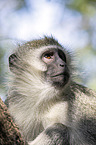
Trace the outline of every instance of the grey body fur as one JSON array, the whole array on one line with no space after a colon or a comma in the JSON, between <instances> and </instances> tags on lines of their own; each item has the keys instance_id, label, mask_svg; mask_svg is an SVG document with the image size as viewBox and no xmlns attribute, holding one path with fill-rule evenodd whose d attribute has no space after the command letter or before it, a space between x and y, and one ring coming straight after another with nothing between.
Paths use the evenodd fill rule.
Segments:
<instances>
[{"instance_id":1,"label":"grey body fur","mask_svg":"<svg viewBox=\"0 0 96 145\"><path fill-rule=\"evenodd\" d=\"M70 54L64 50L60 44L52 38L44 38L44 39L32 41L25 44L16 50L15 54L16 56L16 60L13 59L13 66L10 67L11 71L8 96L7 101L9 106L9 110L15 121L19 127L21 132L26 140L28 141L30 145L96 145L96 93L93 91L81 85L77 84L70 79L68 83L64 87L60 88L55 87L49 82L44 79L42 72L46 72L47 68L46 66L40 59L41 54L47 49L50 50L53 46L56 50L58 46L67 56L67 63L70 73L72 68L71 65Z\"/></svg>"}]
</instances>

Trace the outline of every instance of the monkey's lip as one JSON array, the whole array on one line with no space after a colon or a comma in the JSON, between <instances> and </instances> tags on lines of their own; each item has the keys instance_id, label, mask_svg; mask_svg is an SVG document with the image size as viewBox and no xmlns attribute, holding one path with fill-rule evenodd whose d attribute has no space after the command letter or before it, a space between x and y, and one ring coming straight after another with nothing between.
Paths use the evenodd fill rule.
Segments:
<instances>
[{"instance_id":1,"label":"monkey's lip","mask_svg":"<svg viewBox=\"0 0 96 145\"><path fill-rule=\"evenodd\" d=\"M68 73L59 73L61 74L57 74L50 77L57 77L61 75L66 76L64 75L69 76Z\"/></svg>"}]
</instances>

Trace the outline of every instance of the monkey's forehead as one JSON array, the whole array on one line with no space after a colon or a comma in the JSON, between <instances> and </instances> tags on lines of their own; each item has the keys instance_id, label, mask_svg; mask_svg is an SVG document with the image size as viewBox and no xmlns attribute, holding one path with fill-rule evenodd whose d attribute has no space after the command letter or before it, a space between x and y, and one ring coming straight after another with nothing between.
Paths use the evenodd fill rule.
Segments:
<instances>
[{"instance_id":1,"label":"monkey's forehead","mask_svg":"<svg viewBox=\"0 0 96 145\"><path fill-rule=\"evenodd\" d=\"M29 53L34 54L35 52L41 55L44 51L51 49L60 49L66 54L67 53L65 48L63 47L61 47L63 46L59 44L58 41L57 41L52 37L47 37L45 36L44 38L31 41L28 42L24 44L19 47L18 48L16 51L18 55L19 53L21 57L23 51L23 55L29 52Z\"/></svg>"},{"instance_id":2,"label":"monkey's forehead","mask_svg":"<svg viewBox=\"0 0 96 145\"><path fill-rule=\"evenodd\" d=\"M56 39L50 38L44 37L46 38L42 39L30 41L24 44L17 48L16 53L17 51L17 55L21 54L19 55L21 56L23 52L23 55L25 55L29 53L31 53L31 56L33 53L33 55L37 53L40 54L38 56L42 54L44 51L49 50L56 49L60 49L64 52L65 52L66 55L66 51L65 48L62 47L58 42L59 41L54 40ZM36 54L35 56L37 56Z\"/></svg>"},{"instance_id":3,"label":"monkey's forehead","mask_svg":"<svg viewBox=\"0 0 96 145\"><path fill-rule=\"evenodd\" d=\"M63 47L62 47L55 45L50 45L46 46L43 46L35 50L33 53L34 54L38 52L39 55L41 56L43 52L50 50L48 51L52 50L56 50L59 49L63 51L64 51ZM36 56L36 55L35 54L35 56Z\"/></svg>"},{"instance_id":4,"label":"monkey's forehead","mask_svg":"<svg viewBox=\"0 0 96 145\"><path fill-rule=\"evenodd\" d=\"M56 50L57 51L59 48L60 50L64 51L63 47L57 46L57 45L48 45L48 46L42 46L43 47L37 48L36 50L34 47L33 49L26 50L26 48L25 48L25 52L23 51L23 56L26 56L30 58L31 57L36 59L37 58L40 59L42 57L42 54L47 51ZM66 52L64 52L66 54ZM24 50L24 49L23 49ZM39 61L39 60L38 61Z\"/></svg>"},{"instance_id":5,"label":"monkey's forehead","mask_svg":"<svg viewBox=\"0 0 96 145\"><path fill-rule=\"evenodd\" d=\"M38 48L42 46L52 45L56 45L61 46L58 42L59 41L57 41L52 37L44 37L44 38L31 41L30 41L24 44L27 46L31 48Z\"/></svg>"}]
</instances>

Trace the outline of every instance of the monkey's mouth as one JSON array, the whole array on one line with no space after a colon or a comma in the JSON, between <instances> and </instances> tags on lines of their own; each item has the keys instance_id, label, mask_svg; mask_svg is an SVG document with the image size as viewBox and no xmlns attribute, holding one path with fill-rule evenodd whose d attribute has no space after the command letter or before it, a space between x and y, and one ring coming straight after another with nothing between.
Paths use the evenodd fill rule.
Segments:
<instances>
[{"instance_id":1,"label":"monkey's mouth","mask_svg":"<svg viewBox=\"0 0 96 145\"><path fill-rule=\"evenodd\" d=\"M66 73L61 73L51 76L51 77L55 78L53 77L64 76L69 77L69 74L65 72Z\"/></svg>"}]
</instances>

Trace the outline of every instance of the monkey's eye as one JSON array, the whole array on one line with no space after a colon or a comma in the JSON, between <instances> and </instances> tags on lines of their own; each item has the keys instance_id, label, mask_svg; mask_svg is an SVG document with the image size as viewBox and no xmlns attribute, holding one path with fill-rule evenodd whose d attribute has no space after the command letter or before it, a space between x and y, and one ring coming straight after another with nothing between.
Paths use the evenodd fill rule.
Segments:
<instances>
[{"instance_id":1,"label":"monkey's eye","mask_svg":"<svg viewBox=\"0 0 96 145\"><path fill-rule=\"evenodd\" d=\"M48 59L52 59L53 57L53 52L49 52L49 53L44 54L44 57Z\"/></svg>"},{"instance_id":2,"label":"monkey's eye","mask_svg":"<svg viewBox=\"0 0 96 145\"><path fill-rule=\"evenodd\" d=\"M54 59L54 52L49 51L45 53L44 52L42 59L45 63L49 63L53 61Z\"/></svg>"}]
</instances>

